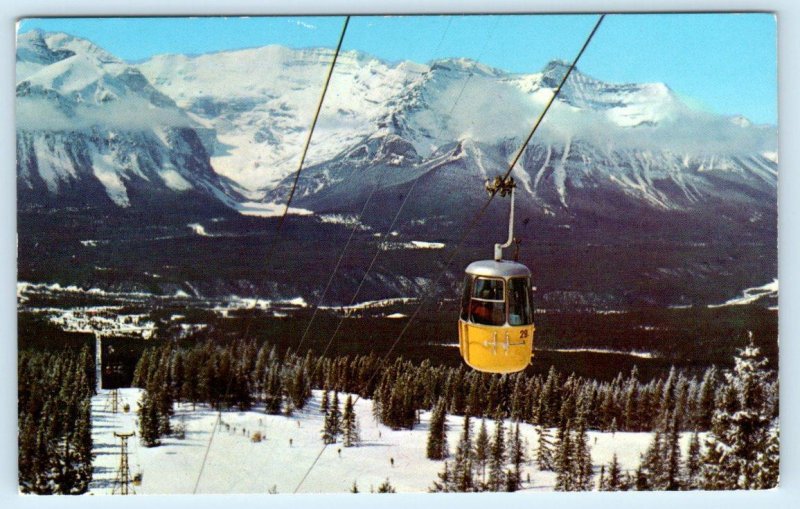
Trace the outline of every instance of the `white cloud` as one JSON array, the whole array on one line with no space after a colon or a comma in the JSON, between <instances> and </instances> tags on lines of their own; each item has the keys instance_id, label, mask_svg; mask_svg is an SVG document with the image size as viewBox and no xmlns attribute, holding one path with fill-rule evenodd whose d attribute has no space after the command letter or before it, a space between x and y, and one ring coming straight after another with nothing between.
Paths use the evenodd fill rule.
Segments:
<instances>
[{"instance_id":1,"label":"white cloud","mask_svg":"<svg viewBox=\"0 0 800 509\"><path fill-rule=\"evenodd\" d=\"M297 20L293 20L289 19L291 20L287 20L287 22L294 24L303 28L314 30L318 28L317 26L303 21Z\"/></svg>"},{"instance_id":2,"label":"white cloud","mask_svg":"<svg viewBox=\"0 0 800 509\"><path fill-rule=\"evenodd\" d=\"M17 128L24 130L76 131L98 126L124 131L138 131L169 127L194 127L193 122L179 109L157 108L142 98L126 98L96 105L79 104L68 112L58 108L54 102L40 97L18 97L16 103L16 112Z\"/></svg>"},{"instance_id":3,"label":"white cloud","mask_svg":"<svg viewBox=\"0 0 800 509\"><path fill-rule=\"evenodd\" d=\"M677 116L660 120L654 125L640 125L633 127L625 127L612 122L603 112L576 111L562 105L553 107L541 126L542 132L536 134L541 140L562 141L566 139L582 139L598 146L623 149L630 148L657 150L667 150L696 154L731 153L756 153L773 149L777 142L776 132L773 128L743 127L733 122L728 118L703 112L684 110Z\"/></svg>"}]
</instances>

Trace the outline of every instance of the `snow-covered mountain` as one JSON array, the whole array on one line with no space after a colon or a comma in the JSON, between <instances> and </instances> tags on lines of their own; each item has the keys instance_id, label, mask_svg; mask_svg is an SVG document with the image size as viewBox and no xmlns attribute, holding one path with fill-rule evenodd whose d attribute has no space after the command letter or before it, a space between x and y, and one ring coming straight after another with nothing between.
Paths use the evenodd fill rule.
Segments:
<instances>
[{"instance_id":1,"label":"snow-covered mountain","mask_svg":"<svg viewBox=\"0 0 800 509\"><path fill-rule=\"evenodd\" d=\"M479 180L502 172L565 72L568 64L554 60L537 74L512 74L466 59L439 60L426 65L407 62L390 64L352 50L340 55L301 180L297 204L312 209L356 210L370 182L377 183L382 168L391 168L380 186L402 185L422 174L453 164L453 175L437 170L436 174L452 179L448 185L481 193ZM716 199L762 205L775 201L777 177L776 134L773 126L754 126L741 117L725 117L693 108L664 84L616 84L603 82L575 70L514 173L521 185L523 203L547 213L602 207L621 198L658 210L686 210ZM190 112L191 117L217 131L217 141L209 147L215 169L249 190L250 197L280 203L290 180L269 189L295 171L332 53L328 50L295 50L275 46L191 57L180 55L158 56L138 66L156 87ZM354 171L360 178L347 181Z\"/></svg>"},{"instance_id":2,"label":"snow-covered mountain","mask_svg":"<svg viewBox=\"0 0 800 509\"><path fill-rule=\"evenodd\" d=\"M87 41L66 35L32 31L19 36L17 54L18 187L21 196L103 196L119 206L130 206L131 196L196 192L233 207L246 199L281 203L297 165L333 52L328 49L297 50L276 46L192 56L166 54L131 66ZM503 172L568 67L556 60L536 74L512 74L466 59L445 59L426 64L408 62L388 63L354 50L340 54L301 179L296 205L315 211L357 209L372 184L391 195L424 174L428 191L456 189L470 197L481 193L481 180ZM602 82L575 70L513 173L520 185L520 206L552 216L636 205L659 211L698 209L717 200L749 207L775 209L777 177L776 132L773 126L756 126L741 117L726 117L692 108L664 84L615 84ZM444 205L449 197L440 195L435 204ZM421 215L431 212L418 203Z\"/></svg>"},{"instance_id":3,"label":"snow-covered mountain","mask_svg":"<svg viewBox=\"0 0 800 509\"><path fill-rule=\"evenodd\" d=\"M776 134L771 126L754 126L738 117L725 117L692 109L664 84L606 84L574 71L513 174L520 185L520 205L550 215L635 205L658 211L703 209L712 200L775 209L777 181ZM482 193L481 181L503 172L568 67L562 62L551 62L540 74L511 75L465 60L438 61L396 101L371 136L343 149L336 157L304 172L297 205L315 210L356 210L360 197L346 198L371 181L388 190L426 174L427 187L441 190L437 204ZM278 200L287 193L288 180L267 196L267 200ZM462 197L453 197L446 189L458 189ZM360 176L355 182L346 178L352 172Z\"/></svg>"},{"instance_id":4,"label":"snow-covered mountain","mask_svg":"<svg viewBox=\"0 0 800 509\"><path fill-rule=\"evenodd\" d=\"M219 176L212 168L198 132L202 128L169 98L154 88L138 70L87 41L64 34L53 34L31 31L19 36L17 51L16 109L17 119L17 186L21 204L56 203L62 205L113 205L125 208L138 204L159 204L163 206L192 199L218 209L223 205L234 206L241 198L234 184Z\"/></svg>"},{"instance_id":5,"label":"snow-covered mountain","mask_svg":"<svg viewBox=\"0 0 800 509\"><path fill-rule=\"evenodd\" d=\"M217 138L211 147L213 167L220 173L236 181L257 197L264 194L260 190L275 183L297 169L301 149L306 140L333 52L329 49L294 50L277 45L260 48L216 53L192 57L181 55L157 56L137 66L155 87L171 97L196 120L216 130ZM429 67L408 62L392 65L355 51L347 51L339 56L307 160L309 164L328 160L346 147L373 133L398 97L422 79Z\"/></svg>"}]
</instances>

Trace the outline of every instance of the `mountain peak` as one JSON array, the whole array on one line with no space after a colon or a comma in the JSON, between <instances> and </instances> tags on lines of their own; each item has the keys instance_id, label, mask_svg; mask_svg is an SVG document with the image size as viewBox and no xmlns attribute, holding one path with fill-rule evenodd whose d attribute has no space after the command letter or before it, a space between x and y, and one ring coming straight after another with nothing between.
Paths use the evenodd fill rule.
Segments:
<instances>
[{"instance_id":1,"label":"mountain peak","mask_svg":"<svg viewBox=\"0 0 800 509\"><path fill-rule=\"evenodd\" d=\"M23 62L35 66L48 65L70 57L75 55L75 52L68 49L60 49L50 47L45 39L45 32L37 29L20 35L17 40L16 58L18 63Z\"/></svg>"},{"instance_id":2,"label":"mountain peak","mask_svg":"<svg viewBox=\"0 0 800 509\"><path fill-rule=\"evenodd\" d=\"M101 63L123 63L120 59L88 40L61 32L45 32L39 29L35 29L19 35L17 39L17 60L38 63L50 63L67 58L73 55L83 55ZM42 59L46 54L46 60Z\"/></svg>"},{"instance_id":3,"label":"mountain peak","mask_svg":"<svg viewBox=\"0 0 800 509\"><path fill-rule=\"evenodd\" d=\"M462 72L487 76L497 76L505 72L469 58L461 58L451 57L434 60L430 64L430 70L440 70Z\"/></svg>"},{"instance_id":4,"label":"mountain peak","mask_svg":"<svg viewBox=\"0 0 800 509\"><path fill-rule=\"evenodd\" d=\"M542 85L553 88L557 87L560 82L569 70L571 64L562 60L557 59L549 61L542 71ZM577 67L572 70L571 76L584 76Z\"/></svg>"},{"instance_id":5,"label":"mountain peak","mask_svg":"<svg viewBox=\"0 0 800 509\"><path fill-rule=\"evenodd\" d=\"M570 67L570 63L566 61L559 59L553 59L548 62L544 68L542 72L545 73L551 72L557 70L561 70L566 71Z\"/></svg>"}]
</instances>

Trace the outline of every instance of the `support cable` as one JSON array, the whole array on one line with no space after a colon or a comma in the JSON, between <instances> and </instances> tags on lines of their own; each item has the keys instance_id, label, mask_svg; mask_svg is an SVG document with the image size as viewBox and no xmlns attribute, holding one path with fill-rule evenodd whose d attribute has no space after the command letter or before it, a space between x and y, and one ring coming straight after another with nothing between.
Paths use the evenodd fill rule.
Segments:
<instances>
[{"instance_id":1,"label":"support cable","mask_svg":"<svg viewBox=\"0 0 800 509\"><path fill-rule=\"evenodd\" d=\"M323 87L315 112L306 142L302 151L301 158L283 212L278 221L265 261L265 266L269 266L276 247L280 238L280 233L288 214L291 202L294 196L299 179L322 107L344 39L350 19L349 15L345 17L341 33L330 64ZM215 434L220 425L222 410L222 402L220 402L217 418L212 429L194 487L193 494L197 492ZM247 339L253 320L253 315L251 314L244 332L243 338ZM228 384L223 400L227 400L231 385L231 378ZM255 298L252 310L257 304L259 299Z\"/></svg>"},{"instance_id":2,"label":"support cable","mask_svg":"<svg viewBox=\"0 0 800 509\"><path fill-rule=\"evenodd\" d=\"M563 86L588 46L605 17L605 14L601 14L586 40L545 107L538 117L527 137L513 159L503 177L504 181L510 175L554 101L560 93ZM474 216L460 237L454 250L446 260L442 270L431 287L435 289L446 274L450 264L459 252L463 243L486 211L497 193L491 193L487 200ZM394 350L422 309L429 297L425 297L420 302L389 349L381 358L381 365L383 365L388 357ZM322 448L292 493L297 493L317 463L329 444L324 444ZM370 384L381 370L377 368L365 386ZM354 404L361 398L357 395Z\"/></svg>"}]
</instances>

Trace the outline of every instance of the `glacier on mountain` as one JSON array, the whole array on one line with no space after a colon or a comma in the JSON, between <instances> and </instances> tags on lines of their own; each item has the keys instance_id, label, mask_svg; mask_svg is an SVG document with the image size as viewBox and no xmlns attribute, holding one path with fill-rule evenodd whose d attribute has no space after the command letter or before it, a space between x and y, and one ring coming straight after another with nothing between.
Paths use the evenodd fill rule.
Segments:
<instances>
[{"instance_id":1,"label":"glacier on mountain","mask_svg":"<svg viewBox=\"0 0 800 509\"><path fill-rule=\"evenodd\" d=\"M330 49L294 49L272 46L194 56L160 55L134 65L120 60L90 42L68 35L32 31L19 36L17 52L17 146L19 191L37 196L100 189L116 206L131 207L130 190L140 188L176 196L196 192L246 215L273 215L280 209L296 171L332 53ZM297 188L295 213L353 213L366 190L377 184L385 194L424 177L429 188L443 190L455 184L470 189L504 170L567 69L567 63L553 60L539 73L513 74L464 58L449 58L426 63L386 62L351 49L340 54ZM607 83L574 70L513 173L528 204L547 216L623 197L657 210L686 210L714 199L748 204L775 199L777 182L777 144L775 126L754 125L742 117L717 115L691 107L663 83Z\"/></svg>"}]
</instances>

